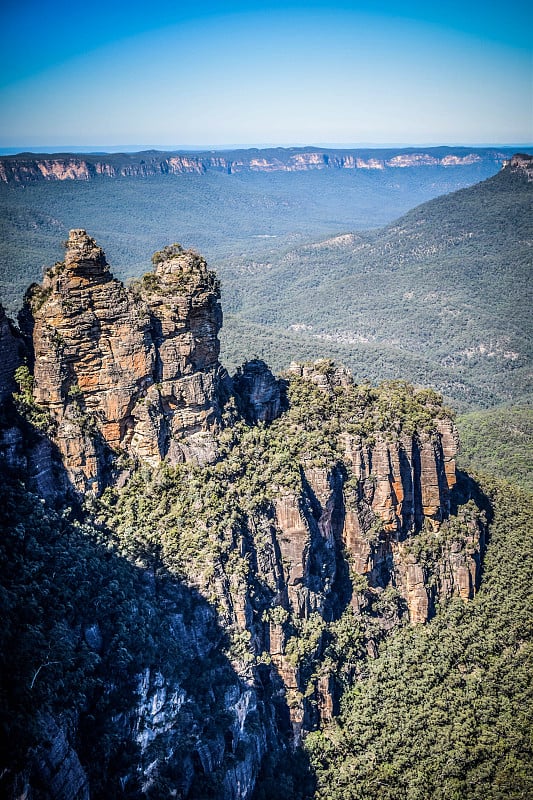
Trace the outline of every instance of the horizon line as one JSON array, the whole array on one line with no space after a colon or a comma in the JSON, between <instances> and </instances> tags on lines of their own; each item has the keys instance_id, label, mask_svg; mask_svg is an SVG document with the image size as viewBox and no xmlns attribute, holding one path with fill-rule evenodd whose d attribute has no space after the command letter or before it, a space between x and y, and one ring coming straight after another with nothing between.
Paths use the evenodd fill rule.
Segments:
<instances>
[{"instance_id":1,"label":"horizon line","mask_svg":"<svg viewBox=\"0 0 533 800\"><path fill-rule=\"evenodd\" d=\"M533 142L499 142L473 143L469 142L439 143L407 143L403 142L383 143L359 142L357 143L312 143L308 144L294 143L267 143L215 144L195 145L187 144L177 145L147 144L129 144L109 145L103 144L79 145L34 145L0 146L0 156L9 155L22 155L26 153L45 154L84 153L88 155L109 155L125 153L138 153L150 151L163 152L198 152L264 149L302 149L312 147L324 149L370 149L381 150L395 148L401 149L424 148L493 148L497 147L506 149L517 148L533 149Z\"/></svg>"}]
</instances>

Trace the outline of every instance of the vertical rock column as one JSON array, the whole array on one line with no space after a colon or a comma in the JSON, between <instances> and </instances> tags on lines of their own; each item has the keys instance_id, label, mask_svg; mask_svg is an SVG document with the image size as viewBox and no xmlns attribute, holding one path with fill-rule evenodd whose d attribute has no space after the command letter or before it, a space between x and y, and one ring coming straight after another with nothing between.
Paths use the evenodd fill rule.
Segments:
<instances>
[{"instance_id":1,"label":"vertical rock column","mask_svg":"<svg viewBox=\"0 0 533 800\"><path fill-rule=\"evenodd\" d=\"M66 245L65 261L47 271L42 286L31 286L25 299L33 318L34 374L34 396L37 403L48 410L56 426L55 439L72 482L77 489L99 491L102 487L102 458L95 431L95 424L102 442L113 450L121 445L129 424L131 408L136 398L152 381L155 353L150 331L150 320L147 308L111 275L104 253L84 230L71 230Z\"/></svg>"},{"instance_id":2,"label":"vertical rock column","mask_svg":"<svg viewBox=\"0 0 533 800\"><path fill-rule=\"evenodd\" d=\"M432 435L424 434L419 438L403 435L396 441L386 441L378 435L375 444L370 448L366 447L356 438L344 435L344 444L347 461L351 466L358 483L356 502L347 503L343 536L345 544L352 557L352 566L355 572L367 577L369 584L384 587L392 580L406 600L412 622L424 622L428 617L431 605L425 570L409 552L402 540L415 536L424 526L435 533L449 516L451 491L455 483L455 456L458 438L453 422L447 418L435 420L436 429ZM371 527L377 522L381 524L382 531L377 538Z\"/></svg>"},{"instance_id":3,"label":"vertical rock column","mask_svg":"<svg viewBox=\"0 0 533 800\"><path fill-rule=\"evenodd\" d=\"M166 421L167 438L160 456L166 455L171 463L192 459L201 462L210 461L214 455L213 431L220 423L220 399L228 389L229 377L218 361L220 346L218 334L222 324L219 286L214 272L208 270L205 260L194 251L186 250L176 243L155 254L153 258L154 272L145 276L140 285L141 296L150 309L152 317L152 332L157 352L155 375L161 410ZM134 439L131 446L138 447L138 441Z\"/></svg>"}]
</instances>

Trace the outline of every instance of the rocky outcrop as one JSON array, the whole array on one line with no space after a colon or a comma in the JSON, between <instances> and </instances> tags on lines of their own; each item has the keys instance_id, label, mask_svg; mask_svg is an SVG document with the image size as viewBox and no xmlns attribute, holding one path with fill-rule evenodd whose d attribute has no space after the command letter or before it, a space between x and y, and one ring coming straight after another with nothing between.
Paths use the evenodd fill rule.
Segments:
<instances>
[{"instance_id":1,"label":"rocky outcrop","mask_svg":"<svg viewBox=\"0 0 533 800\"><path fill-rule=\"evenodd\" d=\"M99 493L105 484L114 455L120 450L155 465L165 456L172 462L188 459L210 460L213 448L210 433L217 425L220 417L219 399L227 375L218 363L219 346L217 336L221 323L218 285L201 257L175 246L157 255L154 271L131 290L112 277L103 252L84 230L71 230L66 247L65 261L49 269L41 286L33 285L26 295L25 328L33 343L34 367L34 401L49 413L55 428L54 439L62 455L73 484L78 491L92 490Z\"/></svg>"},{"instance_id":2,"label":"rocky outcrop","mask_svg":"<svg viewBox=\"0 0 533 800\"><path fill-rule=\"evenodd\" d=\"M222 402L231 390L229 377L218 361L220 347L218 336L222 323L222 313L219 301L219 285L214 273L208 270L205 260L193 251L185 251L177 244L155 254L153 258L154 270L142 280L137 290L150 311L152 335L156 351L154 378L156 385L146 396L146 403L134 408L130 449L152 463L167 455L171 463L193 458L199 461L210 460L214 455L214 444L210 434L219 424ZM154 421L158 427L150 436L150 425ZM154 404L160 413L154 414Z\"/></svg>"},{"instance_id":3,"label":"rocky outcrop","mask_svg":"<svg viewBox=\"0 0 533 800\"><path fill-rule=\"evenodd\" d=\"M414 437L403 435L395 441L390 441L378 436L376 443L370 446L358 437L343 436L347 461L350 465L358 482L360 497L381 522L385 531L401 534L414 528L419 529L424 521L436 527L448 515L450 506L450 493L455 483L455 456L457 449L457 433L450 419L437 420L437 430L432 436Z\"/></svg>"},{"instance_id":4,"label":"rocky outcrop","mask_svg":"<svg viewBox=\"0 0 533 800\"><path fill-rule=\"evenodd\" d=\"M46 787L47 796L56 800L89 800L90 795L88 778L82 767L77 753L68 739L65 729L59 725L51 715L47 713L38 723L43 729L43 738L45 743L38 748L32 758L32 771L35 775L37 784ZM29 797L38 797L34 793L30 790Z\"/></svg>"},{"instance_id":5,"label":"rocky outcrop","mask_svg":"<svg viewBox=\"0 0 533 800\"><path fill-rule=\"evenodd\" d=\"M289 367L288 373L308 380L326 392L330 392L334 391L335 387L347 387L353 383L351 375L348 369L341 365L334 364L334 362L326 360L320 360L314 363L304 363L292 362Z\"/></svg>"},{"instance_id":6,"label":"rocky outcrop","mask_svg":"<svg viewBox=\"0 0 533 800\"><path fill-rule=\"evenodd\" d=\"M25 183L44 180L92 180L101 177L112 178L124 176L143 177L165 174L176 175L185 173L200 174L210 171L218 171L230 174L242 172L294 172L314 170L380 170L437 166L448 168L466 166L482 162L501 165L506 155L496 150L482 149L470 152L460 148L450 154L449 148L431 148L422 152L407 150L394 151L374 150L340 150L304 148L253 149L212 153L169 153L154 151L104 156L65 154L24 154L0 157L0 183Z\"/></svg>"},{"instance_id":7,"label":"rocky outcrop","mask_svg":"<svg viewBox=\"0 0 533 800\"><path fill-rule=\"evenodd\" d=\"M28 484L47 498L58 484L56 450L73 485L81 493L98 492L117 477L120 462L136 459L157 468L161 461L196 463L176 470L154 469L152 490L143 495L147 470L113 493L113 501L99 503L98 532L135 557L149 588L149 602L161 601L171 640L195 665L187 681L173 672L163 655L127 674L135 689L109 723L115 736L135 749L135 785L130 773L119 776L125 788L149 795L167 775L173 791L186 798L214 781L213 797L249 800L264 753L300 742L305 733L332 719L338 708L340 652L355 630L360 647L373 656L385 634L404 617L414 624L428 621L438 601L455 595L467 601L477 591L484 525L475 507L464 506L453 516L457 431L436 396L401 385L382 390L355 386L349 371L329 361L292 365L284 380L277 380L259 358L245 363L232 382L219 362L218 334L222 323L218 282L200 255L174 244L153 255L153 271L127 288L112 277L102 249L82 230L72 230L68 239L65 260L48 271L42 285L30 288L22 321L33 350L32 412L45 416L48 433L26 448L15 425L6 439L12 462L31 475ZM55 775L70 775L81 800L86 784L65 728L57 721L46 757ZM72 633L99 658L105 648L97 619L88 619ZM229 633L228 659L222 663L218 623ZM4 329L8 353L17 334L9 325ZM334 647L333 622L346 625ZM176 573L188 583L186 593L172 581ZM117 688L111 675L102 695L111 695ZM240 423L233 430L220 430L231 416ZM192 586L195 600L185 611L182 607ZM146 514L135 531L138 508ZM143 551L147 531L151 550ZM168 491L160 493L162 475Z\"/></svg>"},{"instance_id":8,"label":"rocky outcrop","mask_svg":"<svg viewBox=\"0 0 533 800\"><path fill-rule=\"evenodd\" d=\"M241 410L248 422L252 423L259 422L270 422L278 417L281 409L281 382L276 379L264 361L258 359L254 359L245 363L237 372L233 379L234 390L240 400Z\"/></svg>"},{"instance_id":9,"label":"rocky outcrop","mask_svg":"<svg viewBox=\"0 0 533 800\"><path fill-rule=\"evenodd\" d=\"M478 523L471 523L468 534L452 544L444 544L449 524L451 493L456 482L455 459L458 443L457 431L449 417L437 419L433 434L409 436L402 435L394 441L378 437L373 446L345 434L346 458L356 481L356 491L348 493L343 537L355 572L367 578L370 588L382 589L390 584L395 586L406 601L410 619L414 623L426 622L433 612L436 593L432 587L435 581L440 585L437 594L440 599L457 595L466 599L473 597L479 582L477 571L483 543L483 530ZM415 546L423 537L429 551L439 552L431 565L421 563L419 548ZM357 608L361 598L354 597Z\"/></svg>"},{"instance_id":10,"label":"rocky outcrop","mask_svg":"<svg viewBox=\"0 0 533 800\"><path fill-rule=\"evenodd\" d=\"M155 350L150 331L150 317L147 307L111 275L103 252L83 230L71 230L64 261L47 271L42 285L30 287L26 297L32 320L31 331L34 354L34 401L48 411L55 425L55 440L62 454L73 484L79 490L101 491L104 482L105 450L119 448L130 425L132 407L153 381Z\"/></svg>"},{"instance_id":11,"label":"rocky outcrop","mask_svg":"<svg viewBox=\"0 0 533 800\"><path fill-rule=\"evenodd\" d=\"M533 181L533 156L528 154L516 153L510 160L505 162L504 168L522 177L526 178L528 182Z\"/></svg>"}]
</instances>

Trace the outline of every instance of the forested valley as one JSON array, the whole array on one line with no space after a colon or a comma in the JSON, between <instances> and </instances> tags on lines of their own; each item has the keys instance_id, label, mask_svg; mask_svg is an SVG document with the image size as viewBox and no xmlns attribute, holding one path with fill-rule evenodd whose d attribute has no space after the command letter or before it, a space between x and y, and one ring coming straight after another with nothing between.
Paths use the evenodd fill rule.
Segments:
<instances>
[{"instance_id":1,"label":"forested valley","mask_svg":"<svg viewBox=\"0 0 533 800\"><path fill-rule=\"evenodd\" d=\"M346 184L347 208L337 199L335 218L308 215L311 174L244 176L206 175L202 213L225 199L237 221L246 203L253 209L246 221L213 241L229 220L213 214L211 258L174 241L180 213L192 225L199 209L180 207L174 182L174 211L165 218L157 192L170 177L113 181L106 190L110 205L97 208L100 182L2 186L7 247L3 278L9 315L0 311L1 640L0 791L11 800L88 800L92 798L224 800L526 800L533 795L531 637L533 620L531 348L531 156L521 155L483 182L431 199L436 173L410 187L411 175L394 187L381 175L359 207L361 185L371 177L334 176ZM279 222L279 204L295 209L302 226ZM339 198L330 174L318 176L323 191ZM103 228L79 228L84 207ZM142 214L116 235L132 207L142 208ZM64 250L49 258L48 244L65 237ZM222 181L236 176L239 188L228 198ZM29 283L17 324L9 316ZM277 239L249 249L251 235ZM112 248L105 247L105 225L115 229ZM384 191L391 193L384 210L375 214Z\"/></svg>"}]
</instances>

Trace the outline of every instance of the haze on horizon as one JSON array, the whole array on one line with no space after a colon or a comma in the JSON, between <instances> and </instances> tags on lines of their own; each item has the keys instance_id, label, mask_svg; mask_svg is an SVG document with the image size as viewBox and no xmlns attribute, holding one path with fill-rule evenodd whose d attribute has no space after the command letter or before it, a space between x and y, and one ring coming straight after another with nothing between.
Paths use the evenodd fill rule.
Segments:
<instances>
[{"instance_id":1,"label":"haze on horizon","mask_svg":"<svg viewBox=\"0 0 533 800\"><path fill-rule=\"evenodd\" d=\"M106 149L156 146L173 148L272 145L352 145L509 144L533 142L531 33L533 19L530 4L519 0L462 3L452 0L433 6L422 2L396 3L387 0L325 3L321 0L249 2L158 3L154 8L137 1L107 5L97 0L89 6L69 7L65 0L43 4L30 0L5 8L1 13L5 47L0 57L0 148L99 147Z\"/></svg>"}]
</instances>

